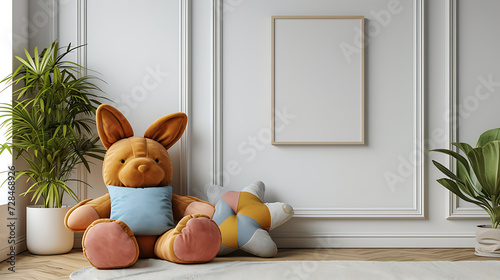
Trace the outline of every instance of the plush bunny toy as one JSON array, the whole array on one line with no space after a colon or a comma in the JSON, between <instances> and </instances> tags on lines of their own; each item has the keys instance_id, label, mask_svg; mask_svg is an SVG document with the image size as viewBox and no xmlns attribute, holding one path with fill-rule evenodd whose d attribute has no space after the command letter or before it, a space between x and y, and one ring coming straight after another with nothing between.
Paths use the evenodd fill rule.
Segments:
<instances>
[{"instance_id":1,"label":"plush bunny toy","mask_svg":"<svg viewBox=\"0 0 500 280\"><path fill-rule=\"evenodd\" d=\"M110 193L95 199L89 199L80 202L69 211L65 219L66 227L74 231L85 231L82 242L84 254L90 263L97 268L121 268L133 265L139 257L156 257L178 263L199 263L211 261L220 249L221 237L217 224L211 218L214 213L214 206L197 198L172 194L170 183L172 178L172 166L167 150L179 140L183 133L187 124L187 116L182 113L176 113L165 116L154 122L146 131L143 137L133 136L133 130L126 118L116 109L109 105L101 105L97 111L97 128L101 140L107 150L103 163L103 177Z\"/></svg>"}]
</instances>

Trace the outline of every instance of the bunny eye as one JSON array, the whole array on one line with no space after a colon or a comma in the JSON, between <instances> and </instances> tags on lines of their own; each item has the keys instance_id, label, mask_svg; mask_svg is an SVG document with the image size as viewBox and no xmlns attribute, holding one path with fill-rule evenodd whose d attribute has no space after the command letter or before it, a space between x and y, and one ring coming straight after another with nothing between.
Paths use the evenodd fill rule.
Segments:
<instances>
[{"instance_id":1,"label":"bunny eye","mask_svg":"<svg viewBox=\"0 0 500 280\"><path fill-rule=\"evenodd\" d=\"M155 159L155 162L158 163L159 163L159 159Z\"/></svg>"},{"instance_id":2,"label":"bunny eye","mask_svg":"<svg viewBox=\"0 0 500 280\"><path fill-rule=\"evenodd\" d=\"M121 161L122 164L126 162L125 161L123 158Z\"/></svg>"}]
</instances>

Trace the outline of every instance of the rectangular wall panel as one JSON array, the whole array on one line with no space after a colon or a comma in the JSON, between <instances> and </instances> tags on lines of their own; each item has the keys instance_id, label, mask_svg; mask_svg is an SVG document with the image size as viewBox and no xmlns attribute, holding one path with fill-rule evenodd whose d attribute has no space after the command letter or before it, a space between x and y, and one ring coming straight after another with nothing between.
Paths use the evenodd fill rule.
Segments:
<instances>
[{"instance_id":1,"label":"rectangular wall panel","mask_svg":"<svg viewBox=\"0 0 500 280\"><path fill-rule=\"evenodd\" d=\"M422 16L421 1L367 1L364 5L343 1L312 1L289 4L285 1L249 1L223 13L222 104L223 111L222 132L222 167L219 171L224 187L240 189L256 180L263 180L268 186L268 199L288 202L296 208L296 216L313 217L423 217L422 149L423 137L422 52ZM356 146L272 146L270 125L271 55L271 28L270 21L272 16L362 16L366 17L365 30L365 46L359 46L359 41L341 42L338 47L345 51L347 57L364 47L366 58L365 62L366 112L366 144ZM307 119L298 111L291 112L280 108L276 113L284 125ZM309 117L310 126L328 130L331 120ZM318 111L326 111L336 106L327 102L317 102Z\"/></svg>"}]
</instances>

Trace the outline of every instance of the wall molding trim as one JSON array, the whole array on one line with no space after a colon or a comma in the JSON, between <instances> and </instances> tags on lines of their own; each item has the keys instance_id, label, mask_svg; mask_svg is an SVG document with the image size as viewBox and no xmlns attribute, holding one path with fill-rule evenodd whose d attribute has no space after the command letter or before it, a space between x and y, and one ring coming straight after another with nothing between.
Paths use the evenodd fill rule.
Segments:
<instances>
[{"instance_id":1,"label":"wall molding trim","mask_svg":"<svg viewBox=\"0 0 500 280\"><path fill-rule=\"evenodd\" d=\"M414 208L339 208L294 208L294 217L307 218L377 218L410 218L421 219L425 218L422 210L424 205L415 204ZM419 197L418 201L423 201Z\"/></svg>"},{"instance_id":2,"label":"wall molding trim","mask_svg":"<svg viewBox=\"0 0 500 280\"><path fill-rule=\"evenodd\" d=\"M86 45L87 43L87 0L78 0L77 3L77 46ZM87 67L87 51L86 47L82 47L77 49L77 63L85 68ZM84 76L86 73L86 68L84 71Z\"/></svg>"},{"instance_id":3,"label":"wall molding trim","mask_svg":"<svg viewBox=\"0 0 500 280\"><path fill-rule=\"evenodd\" d=\"M322 233L318 234L310 233L278 234L271 234L279 248L315 248L319 249L326 248L473 248L476 242L474 233L407 233L365 233L361 234L357 233Z\"/></svg>"},{"instance_id":4,"label":"wall molding trim","mask_svg":"<svg viewBox=\"0 0 500 280\"><path fill-rule=\"evenodd\" d=\"M87 0L77 0L77 31L77 46L87 45ZM77 196L80 200L84 200L88 198L87 181L88 183L87 173L84 166L80 165L77 168L77 188L76 192ZM77 49L77 64L83 66L83 75L87 75L87 50L86 46Z\"/></svg>"},{"instance_id":5,"label":"wall molding trim","mask_svg":"<svg viewBox=\"0 0 500 280\"><path fill-rule=\"evenodd\" d=\"M180 73L180 87L179 106L180 111L188 115L188 125L180 141L179 184L180 190L180 194L189 194L189 166L190 152L189 148L190 138L190 127L189 123L191 122L189 117L191 113L191 5L189 0L180 0L179 5L179 23L180 31L179 35Z\"/></svg>"},{"instance_id":6,"label":"wall molding trim","mask_svg":"<svg viewBox=\"0 0 500 280\"><path fill-rule=\"evenodd\" d=\"M52 40L50 41L59 41L59 0L53 0L51 12L51 30Z\"/></svg>"},{"instance_id":7,"label":"wall molding trim","mask_svg":"<svg viewBox=\"0 0 500 280\"><path fill-rule=\"evenodd\" d=\"M213 85L212 108L213 117L212 122L212 129L213 133L212 142L212 172L213 184L223 186L223 181L222 172L223 168L222 155L223 151L222 134L223 127L222 118L222 70L222 40L223 0L212 0L213 11L212 16L213 44L212 48L213 54Z\"/></svg>"},{"instance_id":8,"label":"wall molding trim","mask_svg":"<svg viewBox=\"0 0 500 280\"><path fill-rule=\"evenodd\" d=\"M413 33L415 38L413 60L415 66L413 87L414 101L414 140L413 147L417 160L414 171L415 177L413 183L415 198L411 208L378 208L374 209L360 208L296 208L294 217L301 217L314 218L321 217L350 218L411 218L420 219L425 217L424 196L424 184L425 180L423 170L425 169L424 126L425 121L424 92L424 0L414 0ZM212 168L213 184L218 185L223 185L222 175L223 165L222 158L223 153L222 132L223 127L222 120L222 47L222 20L223 0L212 0L213 8L213 89L212 103L213 117L212 123L213 127L213 157Z\"/></svg>"},{"instance_id":9,"label":"wall molding trim","mask_svg":"<svg viewBox=\"0 0 500 280\"><path fill-rule=\"evenodd\" d=\"M414 208L409 212L407 217L421 218L425 218L425 207L424 203L425 193L425 177L424 173L425 167L425 108L425 96L424 91L425 87L424 74L424 61L425 56L424 51L424 40L425 20L424 11L425 9L423 0L414 0L414 34L415 42L414 63L415 67L414 80L415 115L415 124L414 128L415 138L414 149L418 159L415 165L415 176L414 185L416 197L414 203ZM396 210L395 217L399 217Z\"/></svg>"},{"instance_id":10,"label":"wall molding trim","mask_svg":"<svg viewBox=\"0 0 500 280\"><path fill-rule=\"evenodd\" d=\"M445 47L445 60L446 70L445 75L446 87L449 116L447 121L448 143L458 142L458 107L457 72L457 0L447 0L445 3L445 24L446 28L445 33L446 38ZM484 210L478 207L459 207L459 198L451 192L447 190L446 201L446 219L466 219L489 218ZM447 157L447 164L451 170L457 170L454 161ZM458 150L450 143L448 149L456 151Z\"/></svg>"}]
</instances>

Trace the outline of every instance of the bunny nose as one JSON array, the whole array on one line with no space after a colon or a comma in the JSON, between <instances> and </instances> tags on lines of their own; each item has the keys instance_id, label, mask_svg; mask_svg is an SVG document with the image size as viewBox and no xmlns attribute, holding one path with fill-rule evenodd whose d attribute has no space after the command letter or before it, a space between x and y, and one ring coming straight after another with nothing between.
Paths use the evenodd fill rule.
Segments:
<instances>
[{"instance_id":1,"label":"bunny nose","mask_svg":"<svg viewBox=\"0 0 500 280\"><path fill-rule=\"evenodd\" d=\"M140 165L138 168L138 170L142 173L144 173L149 170L149 166L147 165Z\"/></svg>"}]
</instances>

